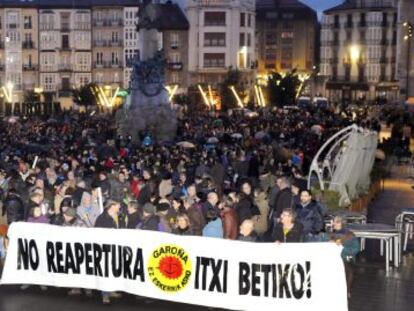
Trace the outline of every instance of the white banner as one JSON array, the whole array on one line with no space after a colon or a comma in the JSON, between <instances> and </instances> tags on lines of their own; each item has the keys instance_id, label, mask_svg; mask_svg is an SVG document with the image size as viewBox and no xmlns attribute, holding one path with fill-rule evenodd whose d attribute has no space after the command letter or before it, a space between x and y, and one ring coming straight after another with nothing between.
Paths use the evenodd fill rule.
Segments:
<instances>
[{"instance_id":1,"label":"white banner","mask_svg":"<svg viewBox=\"0 0 414 311\"><path fill-rule=\"evenodd\" d=\"M348 311L344 266L340 254L342 248L332 243L280 244L239 242L210 238L179 236L151 231L61 227L50 225L23 223L13 223L9 230L10 243L2 278L2 284L35 284L62 287L95 289L107 291L122 291L138 295L171 301L238 310L265 310L316 311L334 309L338 311Z\"/></svg>"}]
</instances>

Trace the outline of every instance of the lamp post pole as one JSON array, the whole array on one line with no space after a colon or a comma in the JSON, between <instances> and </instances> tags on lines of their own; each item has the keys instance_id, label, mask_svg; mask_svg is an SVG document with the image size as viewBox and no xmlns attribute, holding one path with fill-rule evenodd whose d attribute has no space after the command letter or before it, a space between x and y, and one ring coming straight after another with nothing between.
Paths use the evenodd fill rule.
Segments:
<instances>
[{"instance_id":1,"label":"lamp post pole","mask_svg":"<svg viewBox=\"0 0 414 311\"><path fill-rule=\"evenodd\" d=\"M411 46L411 42L413 35L413 28L412 24L406 21L403 25L405 29L404 41L408 42L407 43L407 49L406 70L406 99L410 98L409 97L410 79L411 62L410 58Z\"/></svg>"}]
</instances>

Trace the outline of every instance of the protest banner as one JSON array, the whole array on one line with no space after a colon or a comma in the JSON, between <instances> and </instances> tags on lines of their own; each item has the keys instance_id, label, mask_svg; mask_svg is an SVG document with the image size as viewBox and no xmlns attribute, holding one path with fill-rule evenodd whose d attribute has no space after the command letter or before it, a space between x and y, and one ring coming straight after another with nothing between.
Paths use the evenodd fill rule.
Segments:
<instances>
[{"instance_id":1,"label":"protest banner","mask_svg":"<svg viewBox=\"0 0 414 311\"><path fill-rule=\"evenodd\" d=\"M340 253L342 248L333 243L299 243L295 244L253 243L199 237L181 236L151 231L61 227L51 225L27 223L13 223L9 230L10 243L2 278L1 284L35 284L51 286L77 288L87 288L108 291L122 291L146 297L234 310L282 310L297 311L302 310L315 311L335 309L337 311L348 311L346 285L344 268Z\"/></svg>"}]
</instances>

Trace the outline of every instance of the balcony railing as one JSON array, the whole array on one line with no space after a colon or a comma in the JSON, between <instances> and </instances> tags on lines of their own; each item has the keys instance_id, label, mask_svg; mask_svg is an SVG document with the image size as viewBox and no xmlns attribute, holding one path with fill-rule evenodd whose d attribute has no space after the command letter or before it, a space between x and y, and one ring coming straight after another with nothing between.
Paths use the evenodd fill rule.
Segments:
<instances>
[{"instance_id":1,"label":"balcony railing","mask_svg":"<svg viewBox=\"0 0 414 311\"><path fill-rule=\"evenodd\" d=\"M122 66L122 62L101 61L102 62L95 62L93 63L93 67L98 69L101 68L121 68Z\"/></svg>"},{"instance_id":2,"label":"balcony railing","mask_svg":"<svg viewBox=\"0 0 414 311\"><path fill-rule=\"evenodd\" d=\"M23 86L23 90L33 90L35 87L35 83L23 83L22 88Z\"/></svg>"},{"instance_id":3,"label":"balcony railing","mask_svg":"<svg viewBox=\"0 0 414 311\"><path fill-rule=\"evenodd\" d=\"M59 64L58 69L60 71L72 71L72 65L70 64Z\"/></svg>"},{"instance_id":4,"label":"balcony railing","mask_svg":"<svg viewBox=\"0 0 414 311\"><path fill-rule=\"evenodd\" d=\"M119 27L123 26L123 21L121 18L117 19L114 19L105 18L101 19L93 19L92 25L93 24L94 26L107 27Z\"/></svg>"},{"instance_id":5,"label":"balcony railing","mask_svg":"<svg viewBox=\"0 0 414 311\"><path fill-rule=\"evenodd\" d=\"M181 62L172 62L168 63L168 69L173 70L182 70L183 68L183 63Z\"/></svg>"},{"instance_id":6,"label":"balcony railing","mask_svg":"<svg viewBox=\"0 0 414 311\"><path fill-rule=\"evenodd\" d=\"M76 22L74 25L74 30L90 30L91 28L91 24L88 22Z\"/></svg>"},{"instance_id":7,"label":"balcony railing","mask_svg":"<svg viewBox=\"0 0 414 311\"><path fill-rule=\"evenodd\" d=\"M25 49L34 49L35 47L34 42L32 41L23 41L22 44L22 48Z\"/></svg>"},{"instance_id":8,"label":"balcony railing","mask_svg":"<svg viewBox=\"0 0 414 311\"><path fill-rule=\"evenodd\" d=\"M122 40L113 41L111 40L94 40L93 43L95 47L118 47L122 46L123 42Z\"/></svg>"},{"instance_id":9,"label":"balcony railing","mask_svg":"<svg viewBox=\"0 0 414 311\"><path fill-rule=\"evenodd\" d=\"M65 32L71 31L70 30L70 24L68 23L62 23L60 26L60 31Z\"/></svg>"},{"instance_id":10,"label":"balcony railing","mask_svg":"<svg viewBox=\"0 0 414 311\"><path fill-rule=\"evenodd\" d=\"M23 70L26 71L34 71L38 70L38 65L30 64L23 64Z\"/></svg>"}]
</instances>

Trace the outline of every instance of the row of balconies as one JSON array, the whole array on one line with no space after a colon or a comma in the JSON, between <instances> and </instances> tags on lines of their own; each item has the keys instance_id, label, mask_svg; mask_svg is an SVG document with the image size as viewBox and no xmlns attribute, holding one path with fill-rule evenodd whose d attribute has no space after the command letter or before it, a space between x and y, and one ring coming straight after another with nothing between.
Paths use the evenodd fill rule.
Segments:
<instances>
[{"instance_id":1,"label":"row of balconies","mask_svg":"<svg viewBox=\"0 0 414 311\"><path fill-rule=\"evenodd\" d=\"M321 41L321 45L324 46L341 46L339 45L346 46L355 43L359 44L360 45L383 45L385 46L390 45L391 42L394 46L396 44L396 40L380 39L360 39L355 42L351 40L327 40Z\"/></svg>"},{"instance_id":2,"label":"row of balconies","mask_svg":"<svg viewBox=\"0 0 414 311\"><path fill-rule=\"evenodd\" d=\"M323 22L322 25L323 28L335 28L333 29L348 28L346 29L354 28L377 27L381 27L386 28L392 26L396 27L396 23L387 21L359 21L357 22L353 21L351 22L337 23L333 22L327 23L329 22Z\"/></svg>"},{"instance_id":3,"label":"row of balconies","mask_svg":"<svg viewBox=\"0 0 414 311\"><path fill-rule=\"evenodd\" d=\"M124 24L122 19L121 18L115 19L107 18L104 18L100 19L93 19L92 24L93 26L108 27L122 27L123 25Z\"/></svg>"},{"instance_id":4,"label":"row of balconies","mask_svg":"<svg viewBox=\"0 0 414 311\"><path fill-rule=\"evenodd\" d=\"M93 68L97 69L104 68L122 68L123 66L122 62L101 61L103 62L93 62ZM49 66L48 68L43 67L42 69L46 69L52 71L73 71L75 66L73 64L60 64L57 66ZM170 62L166 64L168 69L174 71L181 71L183 68L183 62ZM35 64L23 64L22 67L23 71L35 71L39 70L39 65ZM85 66L84 70L78 66L76 66L78 70L74 71L88 71L90 66ZM0 64L0 71L4 71L4 64ZM129 62L128 66L132 65Z\"/></svg>"},{"instance_id":5,"label":"row of balconies","mask_svg":"<svg viewBox=\"0 0 414 311\"><path fill-rule=\"evenodd\" d=\"M83 30L88 31L86 30L91 30L91 24L86 22L77 22L72 25L69 23L62 23L58 26L52 23L40 23L39 25L39 29L42 30L59 31L66 32L78 30Z\"/></svg>"},{"instance_id":6,"label":"row of balconies","mask_svg":"<svg viewBox=\"0 0 414 311\"><path fill-rule=\"evenodd\" d=\"M97 62L96 60L93 64L93 68L99 69L100 68L122 68L123 66L122 62L103 61Z\"/></svg>"},{"instance_id":7,"label":"row of balconies","mask_svg":"<svg viewBox=\"0 0 414 311\"><path fill-rule=\"evenodd\" d=\"M360 64L364 64L369 63L373 64L377 63L384 64L395 63L397 59L393 58L383 57L379 58L367 58L363 57L357 62ZM338 64L339 64L339 59L336 57L332 58L323 58L321 59L321 63ZM342 60L343 64L347 65L351 63L350 59L346 57L345 56Z\"/></svg>"},{"instance_id":8,"label":"row of balconies","mask_svg":"<svg viewBox=\"0 0 414 311\"><path fill-rule=\"evenodd\" d=\"M94 40L93 42L93 46L98 47L120 47L123 45L123 41L121 40Z\"/></svg>"}]
</instances>

